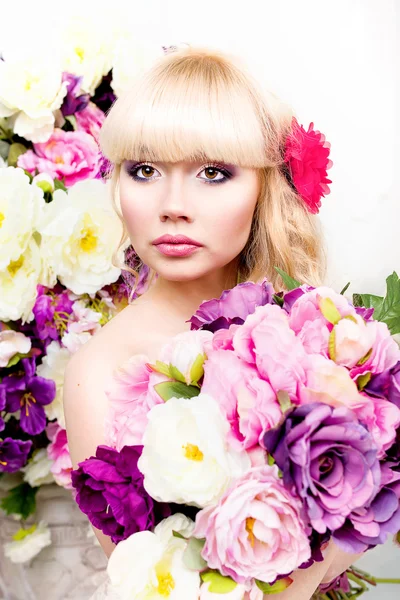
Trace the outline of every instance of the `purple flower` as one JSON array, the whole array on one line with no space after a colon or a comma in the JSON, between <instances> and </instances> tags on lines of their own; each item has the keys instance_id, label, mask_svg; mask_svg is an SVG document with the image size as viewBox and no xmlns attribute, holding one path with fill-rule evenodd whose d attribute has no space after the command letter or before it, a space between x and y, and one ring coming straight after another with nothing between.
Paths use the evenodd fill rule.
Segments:
<instances>
[{"instance_id":1,"label":"purple flower","mask_svg":"<svg viewBox=\"0 0 400 600\"><path fill-rule=\"evenodd\" d=\"M315 403L301 406L293 410L279 427L265 432L262 438L262 444L273 457L283 472L283 481L292 491L301 497L307 510L312 525L318 532L323 533L328 529L334 531L343 525L347 516L354 510L367 504L378 492L380 481L380 466L377 457L377 449L369 432L358 421L354 412L345 407L334 408L325 404Z\"/></svg>"},{"instance_id":2,"label":"purple flower","mask_svg":"<svg viewBox=\"0 0 400 600\"><path fill-rule=\"evenodd\" d=\"M23 370L4 377L1 384L4 388L6 392L6 406L5 410L9 413L13 413L20 410L20 425L22 430L31 435L36 435L44 431L46 424L46 415L43 406L49 404L54 400L56 393L56 385L54 381L35 375L36 365L34 357L21 359Z\"/></svg>"},{"instance_id":3,"label":"purple flower","mask_svg":"<svg viewBox=\"0 0 400 600\"><path fill-rule=\"evenodd\" d=\"M334 541L346 552L362 552L377 545L385 542L389 534L396 534L400 529L400 480L399 461L395 462L387 462L381 463L381 488L378 493L366 507L357 509L351 513L343 526L334 532L333 537Z\"/></svg>"},{"instance_id":4,"label":"purple flower","mask_svg":"<svg viewBox=\"0 0 400 600\"><path fill-rule=\"evenodd\" d=\"M4 419L1 416L1 412L5 410L6 404L6 391L5 386L0 384L0 431L3 431L5 427Z\"/></svg>"},{"instance_id":5,"label":"purple flower","mask_svg":"<svg viewBox=\"0 0 400 600\"><path fill-rule=\"evenodd\" d=\"M131 245L126 248L124 254L124 258L127 265L139 273L139 278L137 286L135 277L128 271L124 269L121 270L121 278L128 287L130 291L136 286L135 292L132 298L132 300L136 298L146 290L150 271L148 266L144 264L141 264L138 256Z\"/></svg>"},{"instance_id":6,"label":"purple flower","mask_svg":"<svg viewBox=\"0 0 400 600\"><path fill-rule=\"evenodd\" d=\"M62 78L62 82L67 81L68 90L61 107L61 111L64 116L72 115L84 109L88 105L90 98L90 94L83 94L79 95L81 84L83 77L78 77L64 71Z\"/></svg>"},{"instance_id":7,"label":"purple flower","mask_svg":"<svg viewBox=\"0 0 400 600\"><path fill-rule=\"evenodd\" d=\"M265 280L260 284L249 282L245 282L237 285L232 289L224 291L219 299L213 299L203 302L192 317L188 320L191 324L191 330L203 329L214 332L220 329L228 329L231 324L242 324L248 315L254 313L256 307L272 303L275 292L271 283Z\"/></svg>"},{"instance_id":8,"label":"purple flower","mask_svg":"<svg viewBox=\"0 0 400 600\"><path fill-rule=\"evenodd\" d=\"M96 455L80 463L78 469L72 471L72 485L77 491L76 500L82 512L86 514L93 525L111 538L114 543L124 540L134 533L151 529L164 518L170 515L170 510L167 504L156 503L148 494L143 487L143 476L137 467L137 463L142 451L142 446L124 446L120 452L107 446L97 446Z\"/></svg>"},{"instance_id":9,"label":"purple flower","mask_svg":"<svg viewBox=\"0 0 400 600\"><path fill-rule=\"evenodd\" d=\"M58 340L61 334L65 331L66 325L72 312L72 307L74 300L69 299L68 291L62 288L59 292L56 287L49 291L45 286L37 285L37 298L33 310L35 318L36 335L41 340Z\"/></svg>"},{"instance_id":10,"label":"purple flower","mask_svg":"<svg viewBox=\"0 0 400 600\"><path fill-rule=\"evenodd\" d=\"M333 591L337 590L345 593L346 594L351 591L350 584L348 578L346 570L340 575L330 582L325 584L321 584L318 589L321 594L326 594L326 592L333 590Z\"/></svg>"},{"instance_id":11,"label":"purple flower","mask_svg":"<svg viewBox=\"0 0 400 600\"><path fill-rule=\"evenodd\" d=\"M10 438L5 438L4 440L0 440L0 472L6 472L10 473L18 471L26 464L28 455L32 445L32 440L25 441L17 440Z\"/></svg>"},{"instance_id":12,"label":"purple flower","mask_svg":"<svg viewBox=\"0 0 400 600\"><path fill-rule=\"evenodd\" d=\"M283 298L284 302L283 307L284 310L289 313L294 303L303 295L311 291L315 288L306 284L304 284L299 287L289 291L284 294Z\"/></svg>"},{"instance_id":13,"label":"purple flower","mask_svg":"<svg viewBox=\"0 0 400 600\"><path fill-rule=\"evenodd\" d=\"M365 392L372 396L387 399L400 408L400 360L394 367L372 378L365 388Z\"/></svg>"}]
</instances>

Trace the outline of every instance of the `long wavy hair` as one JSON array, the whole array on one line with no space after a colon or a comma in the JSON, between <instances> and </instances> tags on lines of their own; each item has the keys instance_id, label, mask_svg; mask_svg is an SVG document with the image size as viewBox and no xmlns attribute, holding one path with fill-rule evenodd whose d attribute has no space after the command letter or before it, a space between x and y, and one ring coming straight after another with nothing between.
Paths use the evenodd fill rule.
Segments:
<instances>
[{"instance_id":1,"label":"long wavy hair","mask_svg":"<svg viewBox=\"0 0 400 600\"><path fill-rule=\"evenodd\" d=\"M101 150L110 163L111 190L114 207L123 224L123 235L113 258L114 265L131 273L138 282L140 272L117 259L119 250L127 245L129 238L119 202L119 183L121 164L124 160L159 162L198 161L218 161L256 169L261 184L248 241L239 258L240 281L258 281L265 277L271 281L277 291L285 289L284 283L274 268L278 267L295 279L311 285L320 285L325 274L326 260L321 228L317 217L309 213L290 181L283 158L285 140L290 131L293 114L292 110L271 92L262 88L237 57L218 50L189 46L160 57L150 68L135 79L132 84L111 106L101 129L99 139Z\"/></svg>"}]
</instances>

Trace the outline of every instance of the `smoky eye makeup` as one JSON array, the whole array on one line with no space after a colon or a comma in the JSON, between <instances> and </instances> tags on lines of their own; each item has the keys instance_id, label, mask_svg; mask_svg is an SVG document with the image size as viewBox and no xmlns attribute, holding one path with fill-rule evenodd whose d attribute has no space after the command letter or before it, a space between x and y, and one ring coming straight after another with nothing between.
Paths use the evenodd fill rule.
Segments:
<instances>
[{"instance_id":1,"label":"smoky eye makeup","mask_svg":"<svg viewBox=\"0 0 400 600\"><path fill-rule=\"evenodd\" d=\"M212 161L210 161L197 168L199 175L204 171L212 177L199 177L197 174L197 178L207 184L216 185L225 183L235 176L235 167L232 165L228 166L224 164ZM127 174L135 181L142 183L147 183L153 181L159 177L152 177L148 172L148 170L158 171L154 164L149 161L138 162L130 161L126 161L124 168ZM143 176L139 176L139 173L145 173L147 168L147 170L149 177Z\"/></svg>"}]
</instances>

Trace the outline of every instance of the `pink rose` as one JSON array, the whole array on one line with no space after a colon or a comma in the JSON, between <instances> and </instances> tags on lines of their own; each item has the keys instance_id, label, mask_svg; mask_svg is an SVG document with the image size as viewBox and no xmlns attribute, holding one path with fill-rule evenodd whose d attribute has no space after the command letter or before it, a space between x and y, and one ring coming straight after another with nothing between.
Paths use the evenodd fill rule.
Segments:
<instances>
[{"instance_id":1,"label":"pink rose","mask_svg":"<svg viewBox=\"0 0 400 600\"><path fill-rule=\"evenodd\" d=\"M65 186L70 187L80 180L95 178L99 168L99 149L94 137L83 131L68 132L56 128L47 142L33 144L35 150L29 150L18 158L18 166L34 174L37 168L40 173L45 172L54 178L60 179L65 178Z\"/></svg>"},{"instance_id":2,"label":"pink rose","mask_svg":"<svg viewBox=\"0 0 400 600\"><path fill-rule=\"evenodd\" d=\"M330 298L341 316L352 315L356 314L355 310L343 295L338 294L328 287L321 286L305 293L295 301L290 311L289 322L291 328L302 342L306 351L310 353L316 353L328 356L328 348L329 336L333 326L325 317L321 310L321 302L326 298Z\"/></svg>"},{"instance_id":3,"label":"pink rose","mask_svg":"<svg viewBox=\"0 0 400 600\"><path fill-rule=\"evenodd\" d=\"M301 502L287 491L279 477L277 466L265 466L251 469L247 474L235 481L232 487L225 493L216 506L203 509L196 516L195 537L207 539L201 554L211 569L217 569L224 575L230 576L238 583L250 585L253 578L272 584L278 575L289 574L310 558L311 553L307 530L303 517Z\"/></svg>"},{"instance_id":4,"label":"pink rose","mask_svg":"<svg viewBox=\"0 0 400 600\"><path fill-rule=\"evenodd\" d=\"M251 364L255 364L262 378L268 381L275 393L281 390L288 392L291 399L295 400L299 383L305 381L305 373L303 365L307 355L300 340L290 328L287 314L279 307L275 305L265 305L256 308L255 312L247 317L243 325L234 332L233 345L236 352L239 357Z\"/></svg>"},{"instance_id":5,"label":"pink rose","mask_svg":"<svg viewBox=\"0 0 400 600\"><path fill-rule=\"evenodd\" d=\"M163 375L153 372L148 365L148 358L143 355L134 355L115 370L105 392L109 400L109 408L105 423L105 443L119 451L126 445L141 445L144 432L147 425L147 415L151 408L157 404L161 404L164 402L154 389L155 384L169 379Z\"/></svg>"},{"instance_id":6,"label":"pink rose","mask_svg":"<svg viewBox=\"0 0 400 600\"><path fill-rule=\"evenodd\" d=\"M278 424L282 416L281 410L274 391L268 382L260 378L255 366L247 364L232 352L224 350L215 350L210 353L204 365L204 376L202 391L217 399L220 407L230 424L233 443L238 442L245 449L255 446L261 433Z\"/></svg>"},{"instance_id":7,"label":"pink rose","mask_svg":"<svg viewBox=\"0 0 400 600\"><path fill-rule=\"evenodd\" d=\"M67 489L72 489L71 473L72 469L72 463L69 451L66 430L60 427L58 422L52 422L47 425L46 432L47 436L51 442L47 448L48 457L54 461L50 469L57 484Z\"/></svg>"},{"instance_id":8,"label":"pink rose","mask_svg":"<svg viewBox=\"0 0 400 600\"><path fill-rule=\"evenodd\" d=\"M299 386L299 398L300 404L319 402L327 404L333 407L338 407L342 405L351 408L360 402L361 396L355 383L350 376L348 369L337 364L333 361L320 355L308 355L305 365L305 381Z\"/></svg>"},{"instance_id":9,"label":"pink rose","mask_svg":"<svg viewBox=\"0 0 400 600\"><path fill-rule=\"evenodd\" d=\"M77 125L77 129L84 131L90 134L97 142L101 127L105 119L105 115L101 109L96 106L93 102L89 102L87 106L82 110L75 113L75 116Z\"/></svg>"},{"instance_id":10,"label":"pink rose","mask_svg":"<svg viewBox=\"0 0 400 600\"><path fill-rule=\"evenodd\" d=\"M397 430L400 425L400 409L388 400L370 397L364 394L360 394L359 404L351 407L356 414L361 423L363 423L371 434L378 448L378 458L383 458L387 449L391 447L396 437Z\"/></svg>"}]
</instances>

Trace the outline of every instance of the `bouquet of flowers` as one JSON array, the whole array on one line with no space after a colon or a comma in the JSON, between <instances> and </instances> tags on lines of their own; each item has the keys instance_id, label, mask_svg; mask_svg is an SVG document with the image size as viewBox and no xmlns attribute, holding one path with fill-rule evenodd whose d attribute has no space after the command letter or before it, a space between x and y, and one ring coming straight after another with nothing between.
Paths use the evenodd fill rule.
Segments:
<instances>
[{"instance_id":1,"label":"bouquet of flowers","mask_svg":"<svg viewBox=\"0 0 400 600\"><path fill-rule=\"evenodd\" d=\"M122 599L149 598L221 599L258 600L286 589L292 582L291 573L323 559L323 550L331 538L345 552L358 553L380 544L400 530L400 349L391 334L400 331L397 299L400 283L395 273L387 279L388 293L385 299L374 296L355 297L352 302L329 288L300 285L282 273L289 291L277 294L268 281L243 283L202 304L190 320L191 329L168 341L153 365L145 355L134 355L116 370L108 388L109 412L106 424L106 443L71 473L77 502L94 526L110 536L117 545L109 560L108 572L112 586ZM322 598L356 597L366 588L364 581L377 582L354 568L339 580L319 589Z\"/></svg>"}]
</instances>

